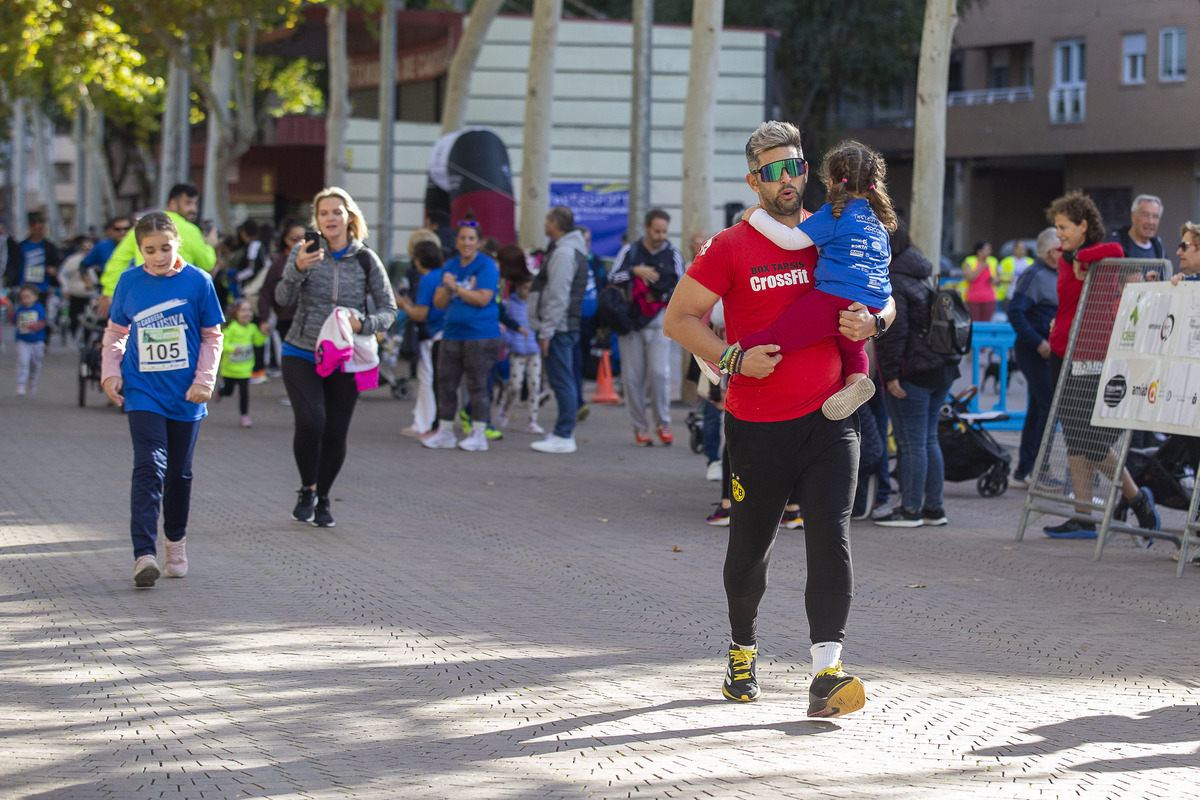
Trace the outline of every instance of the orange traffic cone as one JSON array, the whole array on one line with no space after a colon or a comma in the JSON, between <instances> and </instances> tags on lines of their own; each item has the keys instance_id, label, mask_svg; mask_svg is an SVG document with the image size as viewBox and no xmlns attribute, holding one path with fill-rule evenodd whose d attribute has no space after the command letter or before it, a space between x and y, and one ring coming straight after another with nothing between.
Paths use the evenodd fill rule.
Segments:
<instances>
[{"instance_id":1,"label":"orange traffic cone","mask_svg":"<svg viewBox=\"0 0 1200 800\"><path fill-rule=\"evenodd\" d=\"M602 354L597 373L597 388L590 402L594 404L620 404L622 401L615 391L613 381L609 350L605 349Z\"/></svg>"}]
</instances>

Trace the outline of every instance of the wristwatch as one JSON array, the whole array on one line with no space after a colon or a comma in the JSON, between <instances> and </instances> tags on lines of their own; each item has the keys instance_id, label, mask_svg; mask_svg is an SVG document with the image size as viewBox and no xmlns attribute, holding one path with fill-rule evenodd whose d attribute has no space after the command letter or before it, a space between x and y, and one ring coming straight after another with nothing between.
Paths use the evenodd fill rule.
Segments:
<instances>
[{"instance_id":1,"label":"wristwatch","mask_svg":"<svg viewBox=\"0 0 1200 800\"><path fill-rule=\"evenodd\" d=\"M887 323L884 317L879 314L875 314L874 317L876 328L876 333L868 338L876 339L883 335L887 329Z\"/></svg>"}]
</instances>

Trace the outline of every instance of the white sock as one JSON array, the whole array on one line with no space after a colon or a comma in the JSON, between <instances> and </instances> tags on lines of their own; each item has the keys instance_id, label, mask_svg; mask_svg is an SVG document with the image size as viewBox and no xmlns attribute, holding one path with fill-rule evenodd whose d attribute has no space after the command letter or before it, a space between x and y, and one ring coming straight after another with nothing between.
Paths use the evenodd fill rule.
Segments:
<instances>
[{"instance_id":1,"label":"white sock","mask_svg":"<svg viewBox=\"0 0 1200 800\"><path fill-rule=\"evenodd\" d=\"M731 641L731 649L738 649L745 650L756 651L757 648L756 644L748 645L742 645Z\"/></svg>"},{"instance_id":2,"label":"white sock","mask_svg":"<svg viewBox=\"0 0 1200 800\"><path fill-rule=\"evenodd\" d=\"M472 421L472 433L477 432L482 434L486 431L487 423L479 421Z\"/></svg>"},{"instance_id":3,"label":"white sock","mask_svg":"<svg viewBox=\"0 0 1200 800\"><path fill-rule=\"evenodd\" d=\"M836 666L840 660L843 646L840 642L820 642L812 645L810 649L813 660L813 678L822 671Z\"/></svg>"},{"instance_id":4,"label":"white sock","mask_svg":"<svg viewBox=\"0 0 1200 800\"><path fill-rule=\"evenodd\" d=\"M438 427L439 431L453 432L453 421L447 420L438 420Z\"/></svg>"}]
</instances>

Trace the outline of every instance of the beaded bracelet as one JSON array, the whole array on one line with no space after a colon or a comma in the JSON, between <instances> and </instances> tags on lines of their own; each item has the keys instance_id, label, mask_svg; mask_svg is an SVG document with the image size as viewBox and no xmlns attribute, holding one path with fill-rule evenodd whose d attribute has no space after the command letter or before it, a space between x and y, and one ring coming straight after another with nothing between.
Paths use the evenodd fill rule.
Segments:
<instances>
[{"instance_id":1,"label":"beaded bracelet","mask_svg":"<svg viewBox=\"0 0 1200 800\"><path fill-rule=\"evenodd\" d=\"M731 359L731 363L728 371L731 374L740 374L744 353L739 347Z\"/></svg>"},{"instance_id":2,"label":"beaded bracelet","mask_svg":"<svg viewBox=\"0 0 1200 800\"><path fill-rule=\"evenodd\" d=\"M731 359L734 353L737 349L736 345L731 345L725 350L718 363L718 368L724 372L728 372Z\"/></svg>"}]
</instances>

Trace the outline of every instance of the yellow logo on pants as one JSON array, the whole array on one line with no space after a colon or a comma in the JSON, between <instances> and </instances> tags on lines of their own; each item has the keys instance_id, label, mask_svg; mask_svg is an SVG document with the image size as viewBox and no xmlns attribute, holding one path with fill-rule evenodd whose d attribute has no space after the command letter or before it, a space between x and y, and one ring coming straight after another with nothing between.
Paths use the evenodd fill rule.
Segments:
<instances>
[{"instance_id":1,"label":"yellow logo on pants","mask_svg":"<svg viewBox=\"0 0 1200 800\"><path fill-rule=\"evenodd\" d=\"M745 492L744 488L739 481L737 477L732 477L731 482L732 494L733 500L740 502L744 500L745 496Z\"/></svg>"}]
</instances>

